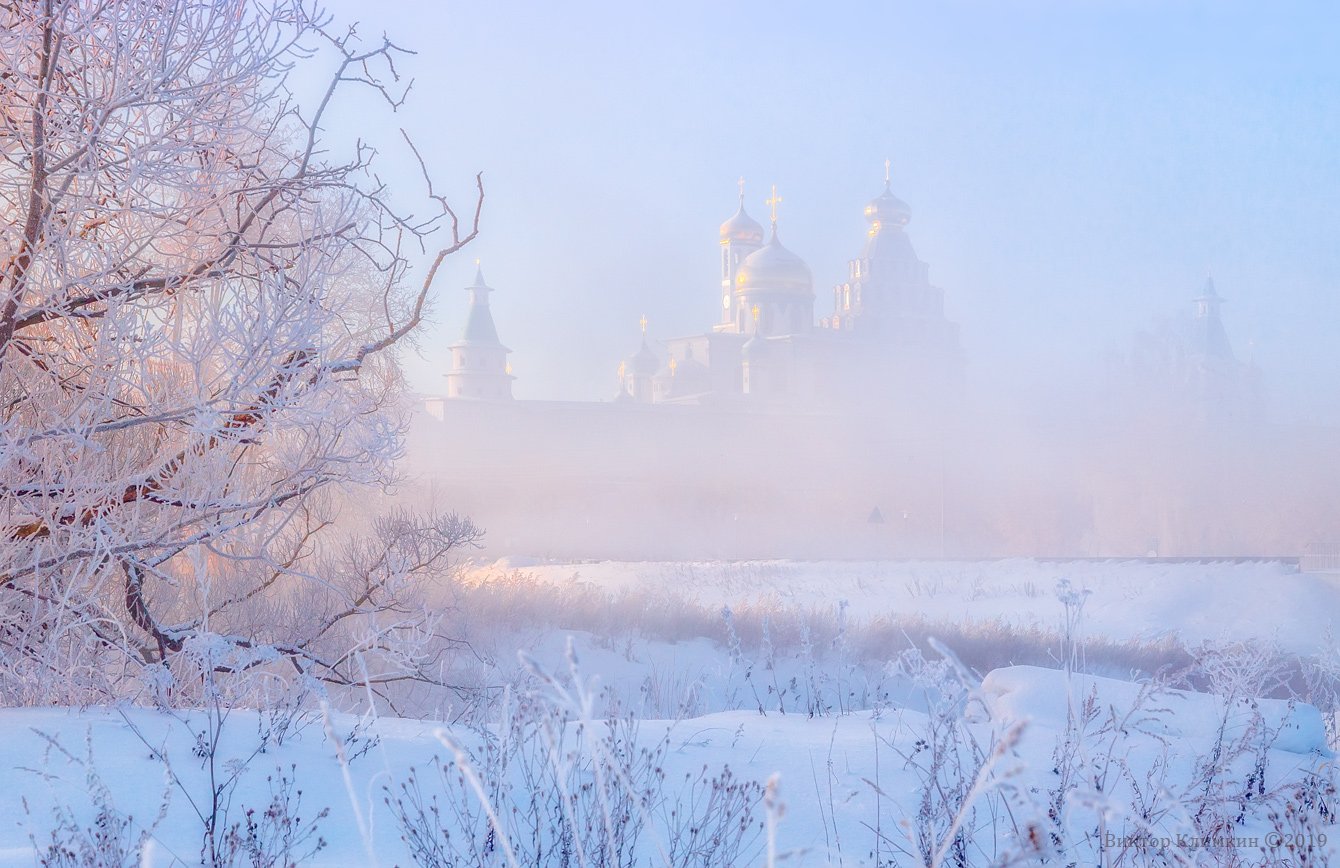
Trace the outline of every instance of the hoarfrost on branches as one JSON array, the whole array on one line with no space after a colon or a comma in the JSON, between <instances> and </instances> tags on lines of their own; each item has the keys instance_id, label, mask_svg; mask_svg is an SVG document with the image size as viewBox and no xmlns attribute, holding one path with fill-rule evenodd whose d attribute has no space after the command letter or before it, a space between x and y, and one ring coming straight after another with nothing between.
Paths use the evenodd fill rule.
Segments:
<instances>
[{"instance_id":1,"label":"hoarfrost on branches","mask_svg":"<svg viewBox=\"0 0 1340 868\"><path fill-rule=\"evenodd\" d=\"M153 693L186 689L166 672L193 642L220 675L262 668L339 684L432 678L432 621L415 602L411 577L479 535L470 523L452 516L403 517L337 550L315 544L331 524L330 489L389 480L400 428L394 402L400 382L391 350L418 325L441 262L476 237L484 188L463 220L437 192L422 161L428 218L393 209L366 144L331 142L322 133L325 116L353 89L369 90L394 111L410 89L395 66L404 51L386 39L368 44L296 0L170 0L166 3L50 0L0 6L0 481L0 696L9 703L68 702L133 693L143 670ZM328 69L328 83L314 103L302 104L291 88L298 67ZM428 267L416 274L409 260L422 256Z\"/></svg>"}]
</instances>

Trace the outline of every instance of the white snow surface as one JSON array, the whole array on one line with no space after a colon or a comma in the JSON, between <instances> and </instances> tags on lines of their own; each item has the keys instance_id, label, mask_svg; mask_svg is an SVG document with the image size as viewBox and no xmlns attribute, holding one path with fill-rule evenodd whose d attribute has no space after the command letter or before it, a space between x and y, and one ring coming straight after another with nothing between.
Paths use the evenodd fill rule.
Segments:
<instances>
[{"instance_id":1,"label":"white snow surface","mask_svg":"<svg viewBox=\"0 0 1340 868\"><path fill-rule=\"evenodd\" d=\"M988 672L981 686L993 719L1001 722L1026 721L1036 730L1051 728L1066 721L1070 708L1076 707L1092 694L1102 706L1122 712L1147 705L1141 716L1140 731L1179 744L1182 750L1206 750L1217 736L1222 725L1229 742L1240 738L1256 721L1273 733L1272 747L1275 751L1334 758L1327 745L1324 723L1317 707L1284 701L1246 697L1234 700L1183 690L1161 690L1146 703L1141 702L1142 685L1109 678L1076 674L1067 681L1063 671L1027 666L1015 666Z\"/></svg>"},{"instance_id":2,"label":"white snow surface","mask_svg":"<svg viewBox=\"0 0 1340 868\"><path fill-rule=\"evenodd\" d=\"M474 567L477 575L518 569L554 583L589 582L612 591L658 586L713 607L753 601L823 608L847 600L855 617L916 614L934 622L993 621L1055 629L1058 610L1053 588L1059 578L1092 592L1085 602L1085 632L1120 639L1146 639L1174 633L1184 640L1261 638L1309 653L1322 648L1340 606L1340 591L1325 577L1298 573L1282 563L1004 562L986 563L495 563ZM764 783L775 773L784 807L777 840L789 866L874 865L876 815L889 836L895 819L916 814L920 740L927 725L926 705L900 699L880 709L811 718L802 711L725 710L676 721L642 720L637 739L652 744L668 734L667 782L704 769L730 768L737 777ZM1230 741L1258 722L1268 731L1264 768L1271 789L1317 774L1332 762L1321 714L1309 705L1147 688L1130 682L1026 666L1012 666L987 673L970 704L970 728L984 744L1019 725L1019 741L1007 758L1019 789L1046 794L1059 738L1076 709L1088 708L1093 731L1114 720L1092 749L1125 758L1136 777L1164 765L1173 784L1187 784L1224 729ZM146 825L167 797L167 812L141 865L198 864L202 827L194 808L209 792L206 764L191 751L206 720L198 712L171 716L147 709L0 709L0 818L0 866L34 865L33 844L47 841L55 806L67 806L82 823L92 821L91 772L106 786L117 809ZM422 770L449 756L436 722L382 718L369 725L379 742L344 769L326 729L344 738L359 721L347 716L313 720L279 746L253 756L263 717L252 711L234 711L225 728L218 766L245 759L232 817L244 806L264 807L269 798L268 776L294 768L305 818L330 809L318 832L329 844L309 866L413 865L383 796L414 767ZM724 651L705 639L618 648L596 637L576 636L583 671L634 694L652 659L669 694L684 690L675 673L732 666ZM566 635L552 633L535 637L526 650L545 666L561 670ZM655 864L663 826L651 818L640 845L648 864ZM1251 816L1237 833L1261 835L1269 829ZM155 751L167 757L180 784L171 782ZM448 727L451 738L469 742L472 733ZM757 848L747 864L761 864ZM1247 767L1229 770L1245 779Z\"/></svg>"},{"instance_id":3,"label":"white snow surface","mask_svg":"<svg viewBox=\"0 0 1340 868\"><path fill-rule=\"evenodd\" d=\"M778 773L785 811L778 830L781 849L794 855L786 863L802 865L868 864L873 858L871 832L862 824L874 821L877 779L886 816L916 812L915 777L895 748L911 753L925 716L913 711L896 710L811 720L802 714L723 712L678 722L642 722L641 737L651 741L670 731L669 781L704 767L730 766L737 775L763 782ZM0 744L0 768L7 769L7 785L0 798L0 865L33 865L29 832L42 841L53 804L68 804L87 819L88 757L119 809L142 821L156 816L164 792L170 804L143 865L195 864L201 827L185 794L198 801L209 791L203 761L192 755L192 728L204 726L199 716L178 720L147 710L10 709L0 713L7 736ZM383 719L372 727L381 743L351 764L349 785L318 720L275 749L251 759L233 805L262 807L268 799L266 776L296 766L304 817L329 807L319 831L330 845L306 865L333 866L410 864L393 819L382 802L383 791L413 766L423 769L447 754L431 722ZM982 688L994 718L980 722L982 735L1027 720L1018 754L1027 780L1045 786L1056 734L1066 725L1064 673L1027 666L990 672ZM1140 769L1163 757L1165 739L1188 769L1194 752L1209 749L1223 706L1217 697L1180 693L1118 745ZM1296 778L1320 767L1329 757L1316 709L1267 702L1266 717L1285 727L1270 753L1271 782ZM220 766L251 753L259 718L253 712L235 712L224 740ZM1076 676L1075 693L1081 696L1095 690L1100 703L1127 710L1138 689L1120 681ZM171 758L183 790L166 783L163 766L131 730L132 723L149 743ZM334 720L334 730L347 733L356 721L345 716ZM656 844L654 827L645 837L650 857ZM72 756L51 747L54 739Z\"/></svg>"}]
</instances>

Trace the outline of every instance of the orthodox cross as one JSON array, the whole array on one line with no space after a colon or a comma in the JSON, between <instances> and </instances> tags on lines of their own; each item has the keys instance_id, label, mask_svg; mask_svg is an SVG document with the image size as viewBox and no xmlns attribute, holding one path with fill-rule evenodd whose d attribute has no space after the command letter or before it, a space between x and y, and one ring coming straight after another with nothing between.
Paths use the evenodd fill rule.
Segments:
<instances>
[{"instance_id":1,"label":"orthodox cross","mask_svg":"<svg viewBox=\"0 0 1340 868\"><path fill-rule=\"evenodd\" d=\"M648 320L644 313L639 321L644 338L647 332Z\"/></svg>"},{"instance_id":2,"label":"orthodox cross","mask_svg":"<svg viewBox=\"0 0 1340 868\"><path fill-rule=\"evenodd\" d=\"M886 186L890 181L890 170L891 162L887 157L884 162L885 172L885 176Z\"/></svg>"},{"instance_id":3,"label":"orthodox cross","mask_svg":"<svg viewBox=\"0 0 1340 868\"><path fill-rule=\"evenodd\" d=\"M774 224L777 220L777 205L783 201L781 197L777 194L776 184L772 184L772 196L764 202L769 206L771 211L771 219Z\"/></svg>"}]
</instances>

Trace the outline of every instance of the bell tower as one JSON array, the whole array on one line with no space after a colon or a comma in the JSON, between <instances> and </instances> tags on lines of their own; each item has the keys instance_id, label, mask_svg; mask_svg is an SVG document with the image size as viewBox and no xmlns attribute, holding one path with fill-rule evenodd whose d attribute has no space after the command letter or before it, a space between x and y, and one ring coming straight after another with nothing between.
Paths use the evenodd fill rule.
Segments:
<instances>
[{"instance_id":1,"label":"bell tower","mask_svg":"<svg viewBox=\"0 0 1340 868\"><path fill-rule=\"evenodd\" d=\"M763 227L747 214L744 207L744 180L742 176L738 181L739 193L739 205L736 213L720 226L721 274L718 324L714 327L715 331L742 331L732 304L732 293L740 266L749 255L763 246Z\"/></svg>"}]
</instances>

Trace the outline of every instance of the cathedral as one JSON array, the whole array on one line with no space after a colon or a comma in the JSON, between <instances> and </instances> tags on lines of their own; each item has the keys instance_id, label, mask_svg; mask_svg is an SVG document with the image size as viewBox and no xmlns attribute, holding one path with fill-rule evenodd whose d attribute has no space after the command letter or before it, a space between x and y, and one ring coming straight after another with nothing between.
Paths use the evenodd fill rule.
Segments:
<instances>
[{"instance_id":1,"label":"cathedral","mask_svg":"<svg viewBox=\"0 0 1340 868\"><path fill-rule=\"evenodd\" d=\"M717 321L702 333L651 342L644 317L641 346L618 366L616 403L776 407L942 409L961 393L962 365L956 325L945 317L943 291L929 282L928 265L918 258L905 230L911 218L910 207L892 192L886 161L884 189L865 205L866 235L858 255L846 262L845 277L831 288L831 310L816 317L816 294L810 266L785 247L779 237L777 188L767 200L771 225L766 229L746 212L743 180L736 212L720 226L720 306ZM452 345L447 398L510 399L512 376L487 303L489 290L480 273L472 287L463 337Z\"/></svg>"},{"instance_id":2,"label":"cathedral","mask_svg":"<svg viewBox=\"0 0 1340 868\"><path fill-rule=\"evenodd\" d=\"M512 400L513 374L489 304L491 290L480 270L471 285L464 330L451 345L446 395L425 400L426 414L409 443L426 480L451 493L452 504L487 526L500 548L559 556L699 557L805 556L944 552L947 474L945 421L961 403L962 365L957 326L945 317L943 292L932 284L907 235L911 208L893 193L886 164L883 189L864 206L866 233L846 267L833 263L831 290L816 293L811 268L782 243L778 208L781 199L773 188L766 227L747 213L742 182L738 207L719 230L720 285L701 287L704 328L698 334L656 339L642 319L641 345L618 365L609 401ZM722 444L748 444L747 453L706 467L703 457L721 453Z\"/></svg>"}]
</instances>

